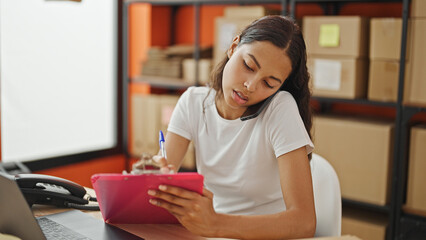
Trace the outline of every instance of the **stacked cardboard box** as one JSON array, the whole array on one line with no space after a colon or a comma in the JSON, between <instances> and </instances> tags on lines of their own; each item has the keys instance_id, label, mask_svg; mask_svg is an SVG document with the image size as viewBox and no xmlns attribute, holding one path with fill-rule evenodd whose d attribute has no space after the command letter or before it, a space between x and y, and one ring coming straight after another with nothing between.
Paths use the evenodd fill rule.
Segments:
<instances>
[{"instance_id":1,"label":"stacked cardboard box","mask_svg":"<svg viewBox=\"0 0 426 240\"><path fill-rule=\"evenodd\" d=\"M176 78L180 78L182 74L181 73L181 65L182 57L171 57L167 55L165 50L155 47L149 49L147 61L143 64L142 75L156 76L160 76Z\"/></svg>"},{"instance_id":2,"label":"stacked cardboard box","mask_svg":"<svg viewBox=\"0 0 426 240\"><path fill-rule=\"evenodd\" d=\"M314 96L346 98L352 99L365 97L367 92L367 84L368 64L367 60L368 52L368 19L357 16L322 16L318 17L303 17L303 32L306 43L308 56L308 69L311 75L311 85Z\"/></svg>"},{"instance_id":3,"label":"stacked cardboard box","mask_svg":"<svg viewBox=\"0 0 426 240\"><path fill-rule=\"evenodd\" d=\"M426 142L426 125L422 125L411 128L411 132L410 143L409 160L409 164L407 188L407 194L406 203L405 207L407 211L425 216L426 216L426 193L424 184L426 183L426 176L424 172L426 168L426 148L425 150Z\"/></svg>"},{"instance_id":4,"label":"stacked cardboard box","mask_svg":"<svg viewBox=\"0 0 426 240\"><path fill-rule=\"evenodd\" d=\"M161 129L165 134L173 111L179 97L172 95L157 95L151 94L149 95L133 95L131 99L132 113L132 126L131 152L133 156L141 156L142 153L157 154L159 150L158 139L158 134ZM190 144L181 167L188 169L195 169L195 154L193 145Z\"/></svg>"},{"instance_id":5,"label":"stacked cardboard box","mask_svg":"<svg viewBox=\"0 0 426 240\"><path fill-rule=\"evenodd\" d=\"M233 38L240 34L243 29L255 20L264 16L269 15L279 14L279 11L266 8L262 6L234 6L230 7L226 7L224 10L224 17L220 17L215 19L215 42L213 54L213 66L215 66L226 56L226 52L229 48L232 42Z\"/></svg>"},{"instance_id":6,"label":"stacked cardboard box","mask_svg":"<svg viewBox=\"0 0 426 240\"><path fill-rule=\"evenodd\" d=\"M182 68L182 63L184 59L191 58L195 50L194 46L186 45L175 45L165 48L153 47L149 49L147 61L143 63L142 75L155 76L159 76L173 78L182 78L183 73ZM204 58L211 58L212 54L212 47L202 47L200 50L200 56Z\"/></svg>"},{"instance_id":7,"label":"stacked cardboard box","mask_svg":"<svg viewBox=\"0 0 426 240\"><path fill-rule=\"evenodd\" d=\"M411 17L414 18L426 18L426 1L422 0L411 0Z\"/></svg>"},{"instance_id":8,"label":"stacked cardboard box","mask_svg":"<svg viewBox=\"0 0 426 240\"><path fill-rule=\"evenodd\" d=\"M400 68L399 64L401 47L402 19L398 18L376 18L371 20L370 51L370 67L369 78L368 99L378 101L391 101L395 102L397 99L399 74ZM424 68L426 61L426 51L423 45L426 40L426 35L425 31L426 27L426 6L425 1L419 0L413 0L411 14L408 25L406 59L404 102L408 104L417 105L426 105L426 95L423 90L426 86L425 75L426 77L426 68Z\"/></svg>"},{"instance_id":9,"label":"stacked cardboard box","mask_svg":"<svg viewBox=\"0 0 426 240\"><path fill-rule=\"evenodd\" d=\"M131 126L132 132L132 136L131 145L132 155L137 156L141 156L144 152L152 154L156 154L158 151L158 144L157 142L159 125L159 120L160 118L158 108L159 96L155 95L133 95L131 98L132 115L131 118L132 125Z\"/></svg>"},{"instance_id":10,"label":"stacked cardboard box","mask_svg":"<svg viewBox=\"0 0 426 240\"><path fill-rule=\"evenodd\" d=\"M209 79L211 70L212 60L210 59L200 59L198 62L198 77L197 77L199 85L206 85ZM196 73L196 62L195 60L191 58L192 59L185 59L183 62L183 77L184 81L190 84L194 85L196 82L196 77L195 79Z\"/></svg>"},{"instance_id":11,"label":"stacked cardboard box","mask_svg":"<svg viewBox=\"0 0 426 240\"><path fill-rule=\"evenodd\" d=\"M399 71L399 64L401 48L402 18L371 18L370 33L370 65L368 91L368 99L375 101L390 101L397 102Z\"/></svg>"},{"instance_id":12,"label":"stacked cardboard box","mask_svg":"<svg viewBox=\"0 0 426 240\"><path fill-rule=\"evenodd\" d=\"M342 235L355 235L364 240L382 240L386 239L386 231L387 221L384 216L378 216L367 212L363 212L355 211L351 209L344 209L342 217Z\"/></svg>"},{"instance_id":13,"label":"stacked cardboard box","mask_svg":"<svg viewBox=\"0 0 426 240\"><path fill-rule=\"evenodd\" d=\"M390 171L392 155L393 137L393 123L389 122L376 121L354 118L346 118L326 116L316 116L313 123L314 129L315 152L327 159L334 168L339 178L341 189L341 193L343 198L379 205L385 205L388 203L390 182Z\"/></svg>"},{"instance_id":14,"label":"stacked cardboard box","mask_svg":"<svg viewBox=\"0 0 426 240\"><path fill-rule=\"evenodd\" d=\"M426 1L422 0L413 0L411 8L410 25L411 32L409 35L409 40L408 44L409 48L409 64L407 66L407 74L405 80L404 102L407 104L414 105L426 106L426 95L425 91L426 87L426 48L423 46L426 41Z\"/></svg>"}]
</instances>

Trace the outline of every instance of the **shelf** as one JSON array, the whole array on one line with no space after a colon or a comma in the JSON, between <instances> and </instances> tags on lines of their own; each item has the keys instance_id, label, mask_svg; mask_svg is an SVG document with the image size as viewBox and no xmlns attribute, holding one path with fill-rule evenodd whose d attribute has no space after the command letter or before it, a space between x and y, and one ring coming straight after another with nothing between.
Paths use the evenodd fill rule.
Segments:
<instances>
[{"instance_id":1,"label":"shelf","mask_svg":"<svg viewBox=\"0 0 426 240\"><path fill-rule=\"evenodd\" d=\"M185 80L179 78L175 78L156 76L141 76L139 77L133 78L132 77L131 82L136 83L144 83L148 84L153 87L166 88L172 90L184 90L194 85L183 81Z\"/></svg>"},{"instance_id":2,"label":"shelf","mask_svg":"<svg viewBox=\"0 0 426 240\"><path fill-rule=\"evenodd\" d=\"M401 230L398 239L426 239L426 218L414 215L409 214L405 214L400 218Z\"/></svg>"},{"instance_id":3,"label":"shelf","mask_svg":"<svg viewBox=\"0 0 426 240\"><path fill-rule=\"evenodd\" d=\"M265 0L261 1L257 0L124 0L124 4L139 3L147 3L155 5L180 5L203 4L254 4L275 3L281 3L286 2L288 3L292 0ZM339 3L362 2L383 3L396 2L401 2L404 0L294 0L295 3Z\"/></svg>"},{"instance_id":4,"label":"shelf","mask_svg":"<svg viewBox=\"0 0 426 240\"><path fill-rule=\"evenodd\" d=\"M196 4L205 5L238 4L256 4L275 3L279 4L283 2L283 0L264 0L260 3L259 0L124 0L125 5L126 4L139 3L148 3L154 5L189 5ZM290 0L284 0L284 2L288 2Z\"/></svg>"},{"instance_id":5,"label":"shelf","mask_svg":"<svg viewBox=\"0 0 426 240\"><path fill-rule=\"evenodd\" d=\"M317 97L313 97L310 99L323 103L342 103L357 104L373 106L391 107L395 107L398 105L394 102L386 102L372 101L365 99L347 99L337 98Z\"/></svg>"},{"instance_id":6,"label":"shelf","mask_svg":"<svg viewBox=\"0 0 426 240\"><path fill-rule=\"evenodd\" d=\"M342 198L342 206L351 207L353 207L370 211L387 214L390 212L390 207L386 205L387 206L382 206L368 203L352 200L344 198Z\"/></svg>"},{"instance_id":7,"label":"shelf","mask_svg":"<svg viewBox=\"0 0 426 240\"><path fill-rule=\"evenodd\" d=\"M290 4L293 8L295 3L317 3L321 4L328 3L356 3L362 2L369 3L367 2L374 3L384 3L397 2L401 2L404 0L261 0L263 1L255 0L123 0L125 5L129 5L135 3L145 3L153 5L175 6L194 5L222 5L237 4L241 5L250 4L257 4L255 5L264 4L280 4L285 5Z\"/></svg>"},{"instance_id":8,"label":"shelf","mask_svg":"<svg viewBox=\"0 0 426 240\"><path fill-rule=\"evenodd\" d=\"M410 110L410 111L419 112L426 112L426 106L416 106L408 105L404 105L404 108Z\"/></svg>"},{"instance_id":9,"label":"shelf","mask_svg":"<svg viewBox=\"0 0 426 240\"><path fill-rule=\"evenodd\" d=\"M401 2L404 0L293 0L296 3L352 3L366 2L375 3L382 3L397 2ZM292 0L288 0L291 1L293 1Z\"/></svg>"},{"instance_id":10,"label":"shelf","mask_svg":"<svg viewBox=\"0 0 426 240\"><path fill-rule=\"evenodd\" d=\"M426 217L411 216L401 212L401 204L405 188L405 184L401 179L405 180L404 169L403 165L408 145L404 142L399 140L407 138L408 128L408 123L412 116L419 112L426 112L426 106L407 106L403 104L402 99L396 102L387 102L371 101L367 99L351 99L320 97L312 97L312 100L319 103L321 111L333 110L332 105L342 103L344 107L359 107L356 105L362 105L370 110L375 111L374 107L383 108L390 108L385 110L392 110L391 113L396 112L395 127L395 137L393 157L393 165L391 173L390 202L384 206L346 199L342 199L342 206L348 208L352 208L360 211L371 212L381 215L385 215L388 221L387 240L400 239L426 239ZM406 34L410 0L264 0L158 0L123 0L124 8L124 38L123 42L127 44L127 28L128 6L133 3L145 3L153 5L184 6L194 6L195 10L194 19L195 23L194 35L196 45L199 44L198 32L200 27L198 21L200 18L200 6L207 5L226 5L233 4L237 5L264 4L268 3L281 4L283 13L281 14L287 15L287 9L292 17L294 15L297 4L302 3L315 3L323 8L325 15L330 15L337 14L346 3L402 3L403 37L401 44L401 53L406 50ZM131 78L129 82L124 81L123 87L124 93L128 93L126 84L133 83L145 83L155 88L162 88L172 90L183 90L194 85L185 82L181 79L158 77L144 77ZM398 88L400 96L402 96L404 84L404 74L400 74ZM127 54L128 48L125 44L123 52ZM126 119L123 120L124 129L127 129L126 123ZM127 61L122 68L127 69ZM126 103L127 99L125 94L123 102ZM404 67L402 67L401 73L404 73ZM123 104L125 110L127 105ZM128 76L125 71L124 76ZM123 116L127 116L125 111ZM196 53L199 53L197 48ZM127 59L125 54L124 59Z\"/></svg>"}]
</instances>

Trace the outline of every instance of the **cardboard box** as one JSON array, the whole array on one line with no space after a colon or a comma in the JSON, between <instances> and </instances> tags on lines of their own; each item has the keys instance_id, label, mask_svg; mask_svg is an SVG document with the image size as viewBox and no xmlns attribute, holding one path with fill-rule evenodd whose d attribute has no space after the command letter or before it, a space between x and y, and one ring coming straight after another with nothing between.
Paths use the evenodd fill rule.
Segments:
<instances>
[{"instance_id":1,"label":"cardboard box","mask_svg":"<svg viewBox=\"0 0 426 240\"><path fill-rule=\"evenodd\" d=\"M226 55L228 50L231 45L232 41L237 35L241 33L242 30L256 19L256 17L242 18L229 18L219 17L215 19L215 40L213 52L213 67L217 65Z\"/></svg>"},{"instance_id":2,"label":"cardboard box","mask_svg":"<svg viewBox=\"0 0 426 240\"><path fill-rule=\"evenodd\" d=\"M333 55L351 57L368 57L369 28L368 19L358 16L318 16L314 17L303 17L303 32L308 54Z\"/></svg>"},{"instance_id":3,"label":"cardboard box","mask_svg":"<svg viewBox=\"0 0 426 240\"><path fill-rule=\"evenodd\" d=\"M131 145L131 154L135 156L140 156L144 153L157 154L158 150L158 135L160 114L159 113L159 96L155 95L132 95L131 98L131 106L132 110L131 123L132 134Z\"/></svg>"},{"instance_id":4,"label":"cardboard box","mask_svg":"<svg viewBox=\"0 0 426 240\"><path fill-rule=\"evenodd\" d=\"M263 6L254 5L252 6L234 6L226 7L224 10L224 17L229 18L260 18L264 16L271 15L276 15L280 14L280 11L278 10L266 8Z\"/></svg>"},{"instance_id":5,"label":"cardboard box","mask_svg":"<svg viewBox=\"0 0 426 240\"><path fill-rule=\"evenodd\" d=\"M426 180L426 176L424 173L426 166L426 124L421 126L416 126L411 129L409 157L407 181L407 188L406 207L407 207L413 210L418 210L426 213L426 191L425 186Z\"/></svg>"},{"instance_id":6,"label":"cardboard box","mask_svg":"<svg viewBox=\"0 0 426 240\"><path fill-rule=\"evenodd\" d=\"M397 102L398 90L399 68L399 61L391 61L375 60L370 61L368 87L368 99L374 101L393 102Z\"/></svg>"},{"instance_id":7,"label":"cardboard box","mask_svg":"<svg viewBox=\"0 0 426 240\"><path fill-rule=\"evenodd\" d=\"M342 216L342 235L349 234L355 235L364 240L386 240L386 231L387 221L385 217L372 214L364 212L355 212L354 210L350 210L344 209Z\"/></svg>"},{"instance_id":8,"label":"cardboard box","mask_svg":"<svg viewBox=\"0 0 426 240\"><path fill-rule=\"evenodd\" d=\"M402 18L372 18L370 24L370 60L400 60L401 47L402 25Z\"/></svg>"},{"instance_id":9,"label":"cardboard box","mask_svg":"<svg viewBox=\"0 0 426 240\"><path fill-rule=\"evenodd\" d=\"M411 12L410 17L413 18L426 18L426 1L424 0L411 0Z\"/></svg>"},{"instance_id":10,"label":"cardboard box","mask_svg":"<svg viewBox=\"0 0 426 240\"><path fill-rule=\"evenodd\" d=\"M201 85L205 85L209 81L211 70L212 60L210 59L200 59L198 62L198 83ZM197 83L195 79L196 73L195 74L196 68L196 64L194 59L185 59L183 62L183 80L188 83L193 85Z\"/></svg>"},{"instance_id":11,"label":"cardboard box","mask_svg":"<svg viewBox=\"0 0 426 240\"><path fill-rule=\"evenodd\" d=\"M424 45L426 41L426 18L421 19L416 19L411 21L411 27L410 42L408 43L411 47L409 49L409 59L406 71L407 74L405 79L404 96L404 103L411 105L415 105L426 106L426 91L425 93L426 85L426 49Z\"/></svg>"},{"instance_id":12,"label":"cardboard box","mask_svg":"<svg viewBox=\"0 0 426 240\"><path fill-rule=\"evenodd\" d=\"M151 94L149 95L132 95L132 129L131 150L131 154L138 157L145 153L156 155L159 151L158 134L161 129L166 135L168 126L173 111L180 96L172 95L157 95ZM181 165L181 167L187 170L191 170L195 169L195 155L193 143L191 143Z\"/></svg>"},{"instance_id":13,"label":"cardboard box","mask_svg":"<svg viewBox=\"0 0 426 240\"><path fill-rule=\"evenodd\" d=\"M311 88L314 96L342 98L353 99L366 97L367 93L368 61L363 59L323 56L309 56L307 64L311 79Z\"/></svg>"},{"instance_id":14,"label":"cardboard box","mask_svg":"<svg viewBox=\"0 0 426 240\"><path fill-rule=\"evenodd\" d=\"M327 159L334 168L339 178L341 189L341 193L343 198L379 205L386 205L389 199L390 175L393 144L393 123L370 121L358 119L317 116L313 120L315 152Z\"/></svg>"}]
</instances>

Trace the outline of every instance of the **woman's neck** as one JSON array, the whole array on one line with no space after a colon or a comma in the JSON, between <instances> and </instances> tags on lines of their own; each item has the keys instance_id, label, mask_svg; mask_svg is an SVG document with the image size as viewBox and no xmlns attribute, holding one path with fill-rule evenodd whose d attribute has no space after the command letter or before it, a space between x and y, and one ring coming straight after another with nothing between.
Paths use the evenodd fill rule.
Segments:
<instances>
[{"instance_id":1,"label":"woman's neck","mask_svg":"<svg viewBox=\"0 0 426 240\"><path fill-rule=\"evenodd\" d=\"M223 118L228 120L232 120L237 119L241 117L245 110L241 108L242 109L237 109L229 107L227 104L222 95L222 97L219 97L215 98L216 109L217 109L219 115Z\"/></svg>"}]
</instances>

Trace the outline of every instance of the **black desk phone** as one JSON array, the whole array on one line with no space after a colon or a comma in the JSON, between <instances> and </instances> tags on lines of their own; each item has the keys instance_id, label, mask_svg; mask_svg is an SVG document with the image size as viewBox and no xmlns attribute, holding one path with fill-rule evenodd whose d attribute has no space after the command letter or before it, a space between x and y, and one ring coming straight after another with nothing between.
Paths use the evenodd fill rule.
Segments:
<instances>
[{"instance_id":1,"label":"black desk phone","mask_svg":"<svg viewBox=\"0 0 426 240\"><path fill-rule=\"evenodd\" d=\"M86 190L81 186L71 181L57 177L39 174L17 174L15 175L9 175L9 178L15 180L30 207L34 204L53 205L59 207L69 207L90 210L99 210L98 206L88 205L89 201L96 201L96 199L91 197L86 194Z\"/></svg>"}]
</instances>

